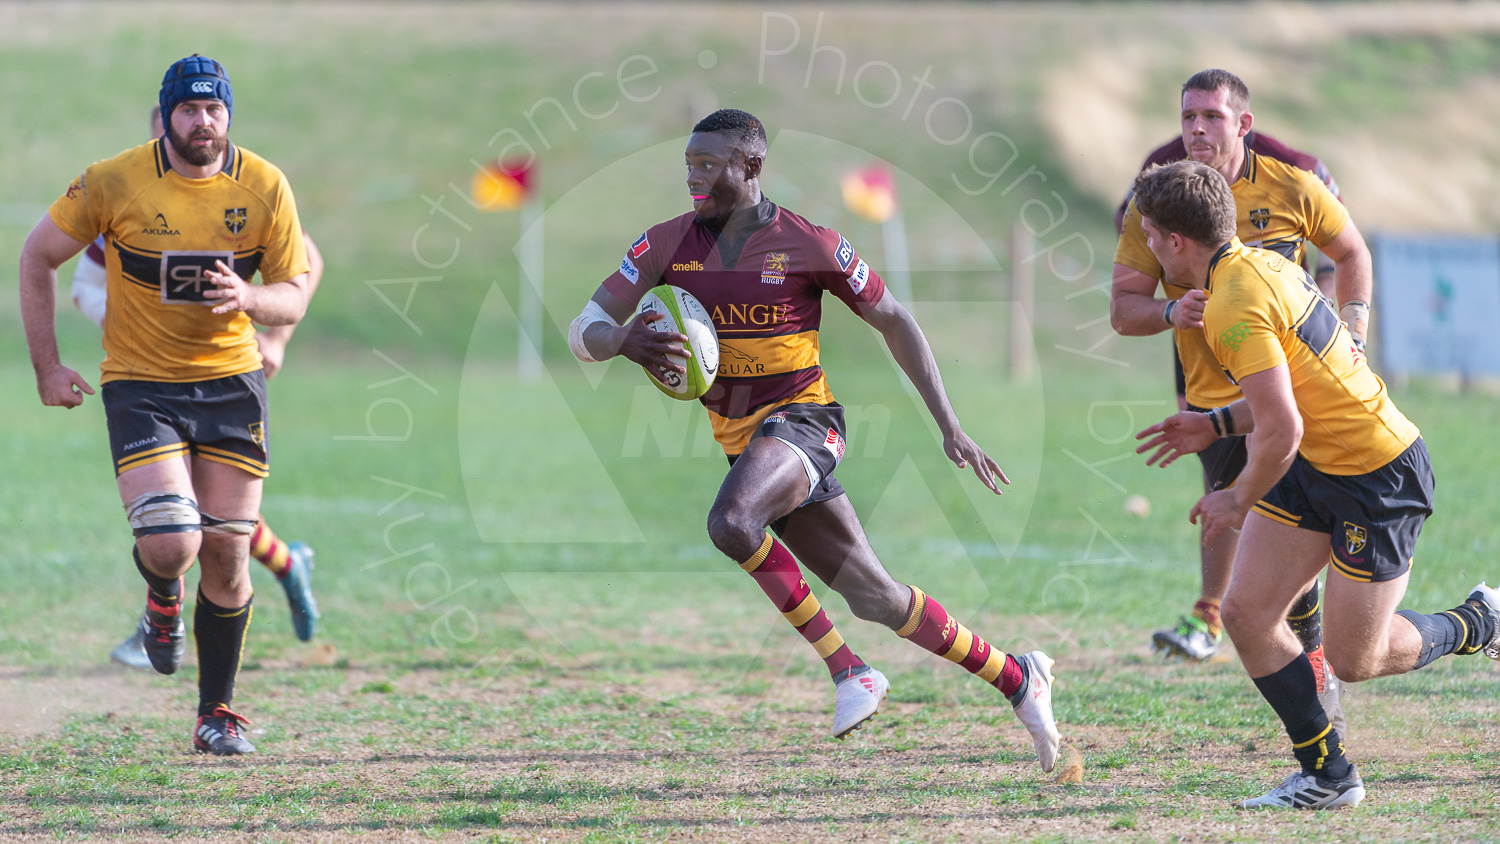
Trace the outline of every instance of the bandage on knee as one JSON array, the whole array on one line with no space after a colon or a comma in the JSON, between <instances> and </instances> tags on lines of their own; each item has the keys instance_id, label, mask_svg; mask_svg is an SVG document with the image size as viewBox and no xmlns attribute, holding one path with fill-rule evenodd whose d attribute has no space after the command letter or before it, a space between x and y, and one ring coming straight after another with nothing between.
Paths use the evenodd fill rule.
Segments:
<instances>
[{"instance_id":1,"label":"bandage on knee","mask_svg":"<svg viewBox=\"0 0 1500 844\"><path fill-rule=\"evenodd\" d=\"M202 529L202 520L194 500L174 493L160 492L148 492L134 498L126 506L128 519L135 537L167 533L178 533L198 531Z\"/></svg>"},{"instance_id":2,"label":"bandage on knee","mask_svg":"<svg viewBox=\"0 0 1500 844\"><path fill-rule=\"evenodd\" d=\"M205 513L201 515L202 530L207 533L250 536L260 522L256 519L221 519Z\"/></svg>"}]
</instances>

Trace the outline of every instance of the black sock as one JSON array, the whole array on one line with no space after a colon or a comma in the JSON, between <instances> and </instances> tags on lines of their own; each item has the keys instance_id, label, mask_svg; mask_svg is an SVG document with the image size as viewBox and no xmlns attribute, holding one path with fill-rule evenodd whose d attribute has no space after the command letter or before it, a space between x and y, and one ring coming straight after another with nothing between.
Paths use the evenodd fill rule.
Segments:
<instances>
[{"instance_id":1,"label":"black sock","mask_svg":"<svg viewBox=\"0 0 1500 844\"><path fill-rule=\"evenodd\" d=\"M1304 652L1311 653L1321 645L1322 639L1320 590L1318 581L1314 580L1310 589L1295 601L1286 617L1287 622L1303 647Z\"/></svg>"},{"instance_id":2,"label":"black sock","mask_svg":"<svg viewBox=\"0 0 1500 844\"><path fill-rule=\"evenodd\" d=\"M164 626L175 624L174 619L180 616L180 606L183 587L183 578L164 578L149 570L142 562L138 547L133 547L132 553L135 564L139 572L148 585L148 614L155 625Z\"/></svg>"},{"instance_id":3,"label":"black sock","mask_svg":"<svg viewBox=\"0 0 1500 844\"><path fill-rule=\"evenodd\" d=\"M219 706L228 707L231 702L247 629L251 619L253 598L242 607L230 609L218 607L206 598L200 589L197 595L193 632L197 645L199 668L200 716L210 715Z\"/></svg>"},{"instance_id":4,"label":"black sock","mask_svg":"<svg viewBox=\"0 0 1500 844\"><path fill-rule=\"evenodd\" d=\"M1404 617L1416 627L1422 639L1422 646L1414 670L1421 668L1448 654L1470 655L1477 652L1493 634L1492 624L1488 618L1475 607L1466 603L1451 610L1434 614L1423 614L1408 610L1399 611L1398 615Z\"/></svg>"},{"instance_id":5,"label":"black sock","mask_svg":"<svg viewBox=\"0 0 1500 844\"><path fill-rule=\"evenodd\" d=\"M1257 688L1283 722L1293 746L1293 751L1304 772L1330 779L1342 779L1349 774L1350 764L1344 755L1342 740L1337 731L1333 730L1317 696L1316 680L1312 666L1305 653L1299 654L1289 664L1273 674L1253 679Z\"/></svg>"}]
</instances>

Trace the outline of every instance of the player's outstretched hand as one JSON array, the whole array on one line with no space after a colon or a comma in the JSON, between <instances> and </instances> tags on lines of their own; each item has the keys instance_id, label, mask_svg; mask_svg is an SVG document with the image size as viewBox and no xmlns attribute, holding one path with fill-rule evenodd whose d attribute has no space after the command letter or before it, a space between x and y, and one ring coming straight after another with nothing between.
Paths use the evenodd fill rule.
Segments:
<instances>
[{"instance_id":1,"label":"player's outstretched hand","mask_svg":"<svg viewBox=\"0 0 1500 844\"><path fill-rule=\"evenodd\" d=\"M1217 438L1207 414L1191 411L1181 411L1135 434L1137 440L1151 438L1136 449L1136 453L1141 454L1156 448L1155 453L1146 460L1148 465L1168 466L1184 454L1200 452L1210 446Z\"/></svg>"},{"instance_id":2,"label":"player's outstretched hand","mask_svg":"<svg viewBox=\"0 0 1500 844\"><path fill-rule=\"evenodd\" d=\"M1011 482L994 459L988 456L969 436L960 430L949 436L945 437L944 450L947 455L960 469L972 466L974 472L985 486L998 495L1003 494L995 479L1007 485Z\"/></svg>"},{"instance_id":3,"label":"player's outstretched hand","mask_svg":"<svg viewBox=\"0 0 1500 844\"><path fill-rule=\"evenodd\" d=\"M1239 531L1243 525L1248 511L1240 507L1234 490L1226 489L1207 494L1197 502L1190 512L1190 523L1201 524L1203 528L1202 542L1205 547L1210 547L1218 535L1225 530Z\"/></svg>"},{"instance_id":4,"label":"player's outstretched hand","mask_svg":"<svg viewBox=\"0 0 1500 844\"><path fill-rule=\"evenodd\" d=\"M39 395L44 406L53 406L71 408L81 405L84 393L94 395L95 391L77 372L59 363L38 374L37 381Z\"/></svg>"},{"instance_id":5,"label":"player's outstretched hand","mask_svg":"<svg viewBox=\"0 0 1500 844\"><path fill-rule=\"evenodd\" d=\"M1194 289L1187 292L1179 302L1173 313L1173 323L1176 327L1184 329L1197 329L1203 327L1203 316L1206 305L1207 295L1204 290Z\"/></svg>"},{"instance_id":6,"label":"player's outstretched hand","mask_svg":"<svg viewBox=\"0 0 1500 844\"><path fill-rule=\"evenodd\" d=\"M234 311L247 311L253 306L254 288L221 260L216 260L214 269L206 270L205 277L217 287L204 291L205 298L221 300L221 304L214 307L211 313L222 314Z\"/></svg>"},{"instance_id":7,"label":"player's outstretched hand","mask_svg":"<svg viewBox=\"0 0 1500 844\"><path fill-rule=\"evenodd\" d=\"M655 331L649 325L661 319L664 315L655 311L647 311L638 315L624 326L625 330L617 353L641 366L652 368L663 365L667 370L682 374L686 373L686 361L689 355L685 345L689 337L680 333Z\"/></svg>"}]
</instances>

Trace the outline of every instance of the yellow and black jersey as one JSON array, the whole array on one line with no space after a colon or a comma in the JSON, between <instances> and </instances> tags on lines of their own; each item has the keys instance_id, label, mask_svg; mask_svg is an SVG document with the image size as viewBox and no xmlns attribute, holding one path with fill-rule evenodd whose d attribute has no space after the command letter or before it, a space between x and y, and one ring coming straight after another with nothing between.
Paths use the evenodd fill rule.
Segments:
<instances>
[{"instance_id":1,"label":"yellow and black jersey","mask_svg":"<svg viewBox=\"0 0 1500 844\"><path fill-rule=\"evenodd\" d=\"M1296 263L1302 262L1306 240L1321 248L1340 235L1350 219L1342 203L1314 173L1254 152L1247 146L1241 176L1230 185L1236 204L1237 236L1243 244L1275 251ZM1222 407L1241 397L1237 388L1224 379L1197 330L1177 329L1174 334L1186 376L1186 397L1189 404L1206 408ZM1192 288L1166 282L1161 266L1147 245L1136 204L1132 198L1124 220L1114 261L1161 281L1168 299L1181 299Z\"/></svg>"},{"instance_id":2,"label":"yellow and black jersey","mask_svg":"<svg viewBox=\"0 0 1500 844\"><path fill-rule=\"evenodd\" d=\"M1376 471L1403 453L1421 434L1393 403L1385 386L1356 349L1348 330L1302 267L1278 253L1244 246L1237 238L1221 248L1210 263L1203 334L1208 348L1232 382L1286 363L1304 430L1298 452L1316 469L1329 475L1357 475Z\"/></svg>"},{"instance_id":3,"label":"yellow and black jersey","mask_svg":"<svg viewBox=\"0 0 1500 844\"><path fill-rule=\"evenodd\" d=\"M308 272L309 266L293 195L281 170L251 152L229 145L224 168L210 179L189 179L171 168L162 138L91 165L50 208L51 219L66 235L85 242L104 236L108 303L103 329L102 383L121 379L167 382L195 382L253 371L262 365L250 319L243 311L217 315L210 312L216 301L202 295L214 286L203 275L221 259L249 282L258 270L263 283L282 282Z\"/></svg>"}]
</instances>

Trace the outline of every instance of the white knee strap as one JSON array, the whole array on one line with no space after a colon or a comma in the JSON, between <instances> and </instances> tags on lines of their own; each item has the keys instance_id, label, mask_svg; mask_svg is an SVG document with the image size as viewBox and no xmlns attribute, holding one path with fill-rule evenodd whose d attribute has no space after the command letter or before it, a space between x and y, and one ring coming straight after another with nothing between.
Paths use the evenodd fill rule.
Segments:
<instances>
[{"instance_id":1,"label":"white knee strap","mask_svg":"<svg viewBox=\"0 0 1500 844\"><path fill-rule=\"evenodd\" d=\"M202 521L195 501L175 493L161 492L148 492L134 498L126 506L128 520L136 537L166 533L178 533L202 530Z\"/></svg>"},{"instance_id":2,"label":"white knee strap","mask_svg":"<svg viewBox=\"0 0 1500 844\"><path fill-rule=\"evenodd\" d=\"M204 512L201 516L203 532L207 533L237 535L251 535L258 524L258 520L228 519L220 519Z\"/></svg>"}]
</instances>

